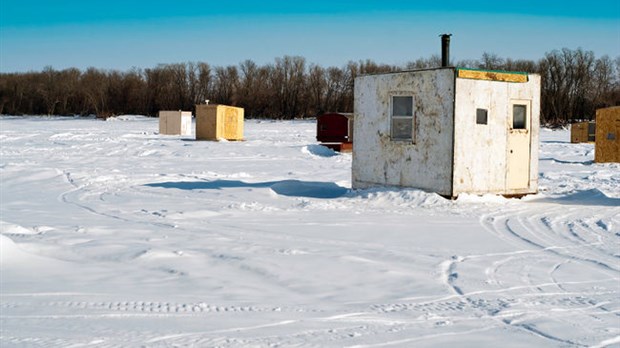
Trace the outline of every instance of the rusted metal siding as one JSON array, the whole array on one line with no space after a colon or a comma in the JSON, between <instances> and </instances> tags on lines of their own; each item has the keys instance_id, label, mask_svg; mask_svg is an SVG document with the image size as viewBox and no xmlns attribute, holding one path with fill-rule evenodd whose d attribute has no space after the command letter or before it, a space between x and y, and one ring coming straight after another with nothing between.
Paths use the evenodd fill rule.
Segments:
<instances>
[{"instance_id":1,"label":"rusted metal siding","mask_svg":"<svg viewBox=\"0 0 620 348\"><path fill-rule=\"evenodd\" d=\"M517 83L456 78L454 156L454 179L453 196L463 193L472 193L476 194L493 193L508 195L519 195L537 192L538 182L538 159L540 100L540 76L531 73L526 83ZM509 157L518 154L510 152L508 140L510 136L520 137L516 143L520 146L528 146L529 157L519 152L521 158L517 161L527 161L511 168L526 171L523 188L507 182ZM513 103L526 103L529 109L526 129L512 130L512 107ZM487 124L476 124L476 111L479 108L488 110ZM529 140L526 144L523 139L526 135Z\"/></svg>"},{"instance_id":2,"label":"rusted metal siding","mask_svg":"<svg viewBox=\"0 0 620 348\"><path fill-rule=\"evenodd\" d=\"M436 192L443 195L451 195L453 133L454 75L454 68L443 68L438 69L356 77L355 83L353 160L352 167L352 187L363 188L379 185L413 187ZM393 141L390 136L390 116L391 98L393 96L413 96L414 103L413 134L414 141Z\"/></svg>"}]
</instances>

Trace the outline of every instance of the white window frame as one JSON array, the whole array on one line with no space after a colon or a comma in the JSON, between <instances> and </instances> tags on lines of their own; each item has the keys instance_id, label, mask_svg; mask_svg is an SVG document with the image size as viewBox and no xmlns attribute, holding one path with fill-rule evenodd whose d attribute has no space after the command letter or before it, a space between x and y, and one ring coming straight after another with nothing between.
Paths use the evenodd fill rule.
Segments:
<instances>
[{"instance_id":1,"label":"white window frame","mask_svg":"<svg viewBox=\"0 0 620 348\"><path fill-rule=\"evenodd\" d=\"M415 130L415 119L414 100L414 96L411 94L391 94L390 97L389 109L390 117L390 140L398 142L406 142L415 143L415 136L414 138ZM411 98L411 115L394 115L394 97L407 97ZM403 137L396 138L394 135L394 128L393 126L394 120L406 120L408 119L411 123L411 133L408 138L401 138Z\"/></svg>"}]
</instances>

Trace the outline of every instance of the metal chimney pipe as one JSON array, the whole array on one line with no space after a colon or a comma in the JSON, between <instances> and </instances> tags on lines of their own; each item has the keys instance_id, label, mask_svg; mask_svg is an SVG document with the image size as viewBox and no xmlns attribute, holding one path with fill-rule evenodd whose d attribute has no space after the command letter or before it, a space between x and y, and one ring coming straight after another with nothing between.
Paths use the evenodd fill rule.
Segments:
<instances>
[{"instance_id":1,"label":"metal chimney pipe","mask_svg":"<svg viewBox=\"0 0 620 348\"><path fill-rule=\"evenodd\" d=\"M441 34L442 50L442 57L441 55L442 63L441 67L448 67L450 63L449 64L450 58L450 36L453 34Z\"/></svg>"}]
</instances>

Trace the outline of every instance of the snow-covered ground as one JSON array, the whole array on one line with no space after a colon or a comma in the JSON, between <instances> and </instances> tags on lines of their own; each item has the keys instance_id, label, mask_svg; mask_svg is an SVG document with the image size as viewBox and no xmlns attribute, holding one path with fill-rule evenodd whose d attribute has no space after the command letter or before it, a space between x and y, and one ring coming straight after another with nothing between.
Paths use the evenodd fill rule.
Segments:
<instances>
[{"instance_id":1,"label":"snow-covered ground","mask_svg":"<svg viewBox=\"0 0 620 348\"><path fill-rule=\"evenodd\" d=\"M593 164L593 144L570 144L568 131L542 130L540 149L540 194L519 200L492 196L462 196L454 202L420 190L387 188L356 191L350 189L351 154L337 154L316 144L314 122L246 121L245 142L205 142L186 137L157 135L158 119L130 116L107 120L5 116L0 118L1 229L0 242L1 270L0 347L230 346L397 347L515 347L616 346L620 344L620 164Z\"/></svg>"}]
</instances>

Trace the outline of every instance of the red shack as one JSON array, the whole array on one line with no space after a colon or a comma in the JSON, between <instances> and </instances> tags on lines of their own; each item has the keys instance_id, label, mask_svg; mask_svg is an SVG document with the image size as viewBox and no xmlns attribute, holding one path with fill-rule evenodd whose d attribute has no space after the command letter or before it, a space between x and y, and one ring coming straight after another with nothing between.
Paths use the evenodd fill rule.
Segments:
<instances>
[{"instance_id":1,"label":"red shack","mask_svg":"<svg viewBox=\"0 0 620 348\"><path fill-rule=\"evenodd\" d=\"M317 134L316 139L325 146L339 152L349 152L352 150L353 134L353 113L326 113L317 117Z\"/></svg>"}]
</instances>

